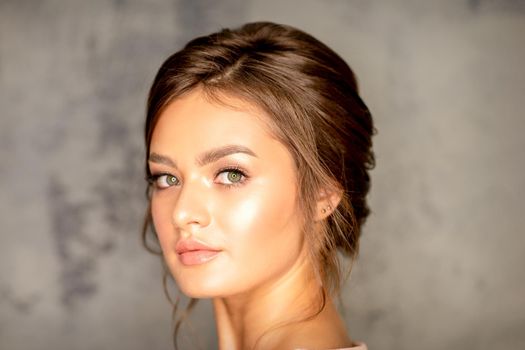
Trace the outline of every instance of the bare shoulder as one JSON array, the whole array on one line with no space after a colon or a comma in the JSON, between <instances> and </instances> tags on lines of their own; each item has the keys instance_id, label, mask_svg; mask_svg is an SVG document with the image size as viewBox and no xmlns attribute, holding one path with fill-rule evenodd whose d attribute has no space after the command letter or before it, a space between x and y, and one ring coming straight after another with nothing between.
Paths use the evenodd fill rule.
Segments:
<instances>
[{"instance_id":1,"label":"bare shoulder","mask_svg":"<svg viewBox=\"0 0 525 350\"><path fill-rule=\"evenodd\" d=\"M289 328L286 332L282 332L271 347L272 349L287 350L303 349L314 350L322 350L333 349L350 348L353 344L347 335L345 330L331 324L322 324L315 322L313 323L305 323Z\"/></svg>"}]
</instances>

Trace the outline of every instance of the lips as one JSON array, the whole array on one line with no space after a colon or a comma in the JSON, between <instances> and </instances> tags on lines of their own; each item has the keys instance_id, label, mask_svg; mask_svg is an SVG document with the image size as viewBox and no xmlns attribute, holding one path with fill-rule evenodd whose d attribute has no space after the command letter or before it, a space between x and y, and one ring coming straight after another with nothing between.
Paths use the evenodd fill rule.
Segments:
<instances>
[{"instance_id":1,"label":"lips","mask_svg":"<svg viewBox=\"0 0 525 350\"><path fill-rule=\"evenodd\" d=\"M203 264L215 258L222 250L207 245L198 241L190 239L180 240L176 243L175 249L179 260L183 265L190 266Z\"/></svg>"}]
</instances>

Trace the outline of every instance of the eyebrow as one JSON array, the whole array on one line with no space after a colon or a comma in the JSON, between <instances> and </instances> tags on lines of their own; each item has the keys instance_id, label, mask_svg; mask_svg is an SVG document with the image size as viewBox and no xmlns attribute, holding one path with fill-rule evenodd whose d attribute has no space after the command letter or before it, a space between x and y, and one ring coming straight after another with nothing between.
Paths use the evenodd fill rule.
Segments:
<instances>
[{"instance_id":1,"label":"eyebrow","mask_svg":"<svg viewBox=\"0 0 525 350\"><path fill-rule=\"evenodd\" d=\"M154 152L151 152L148 158L149 163L150 162L157 163L167 165L171 167L177 168L176 163L168 157Z\"/></svg>"},{"instance_id":2,"label":"eyebrow","mask_svg":"<svg viewBox=\"0 0 525 350\"><path fill-rule=\"evenodd\" d=\"M201 167L214 162L220 159L229 155L239 153L243 153L254 157L258 157L252 150L247 147L240 145L227 145L221 147L215 148L204 152L197 156L196 160L196 164ZM165 164L171 167L177 168L176 162L167 156L153 152L149 155L148 160L155 163Z\"/></svg>"},{"instance_id":3,"label":"eyebrow","mask_svg":"<svg viewBox=\"0 0 525 350\"><path fill-rule=\"evenodd\" d=\"M196 159L196 163L201 167L208 164L216 161L222 158L232 154L241 153L247 154L254 157L258 157L252 150L247 147L239 145L228 145L209 150L199 155Z\"/></svg>"}]
</instances>

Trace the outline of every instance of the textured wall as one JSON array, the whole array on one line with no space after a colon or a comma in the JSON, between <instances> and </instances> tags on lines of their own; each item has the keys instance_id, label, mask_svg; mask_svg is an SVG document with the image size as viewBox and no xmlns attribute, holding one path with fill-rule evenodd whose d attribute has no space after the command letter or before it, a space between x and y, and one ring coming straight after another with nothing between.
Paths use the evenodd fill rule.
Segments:
<instances>
[{"instance_id":1,"label":"textured wall","mask_svg":"<svg viewBox=\"0 0 525 350\"><path fill-rule=\"evenodd\" d=\"M0 349L170 349L170 310L161 289L159 260L142 250L138 236L144 209L141 130L147 88L162 60L193 36L248 21L264 19L291 24L308 31L330 45L348 61L360 78L363 94L374 114L378 133L375 140L378 167L373 171L372 213L363 238L361 257L343 294L347 324L352 335L367 342L371 349L525 349L524 246L525 148L523 103L525 87L525 2L519 0L373 1L153 0L30 1L0 0ZM203 348L214 348L213 318L206 302L193 315L193 324Z\"/></svg>"}]
</instances>

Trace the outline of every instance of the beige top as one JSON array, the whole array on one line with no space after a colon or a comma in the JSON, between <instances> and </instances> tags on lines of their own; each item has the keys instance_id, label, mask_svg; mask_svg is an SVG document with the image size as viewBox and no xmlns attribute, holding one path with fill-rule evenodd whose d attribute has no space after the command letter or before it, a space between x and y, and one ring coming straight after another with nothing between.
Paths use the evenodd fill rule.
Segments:
<instances>
[{"instance_id":1,"label":"beige top","mask_svg":"<svg viewBox=\"0 0 525 350\"><path fill-rule=\"evenodd\" d=\"M358 343L354 346L349 348L345 348L335 349L333 350L367 350L367 348L366 344L362 343Z\"/></svg>"},{"instance_id":2,"label":"beige top","mask_svg":"<svg viewBox=\"0 0 525 350\"><path fill-rule=\"evenodd\" d=\"M366 350L368 349L366 345L367 344L361 343L356 343L356 345L352 347L346 348L328 349L329 350ZM307 350L309 349L299 348L297 349L294 350Z\"/></svg>"}]
</instances>

